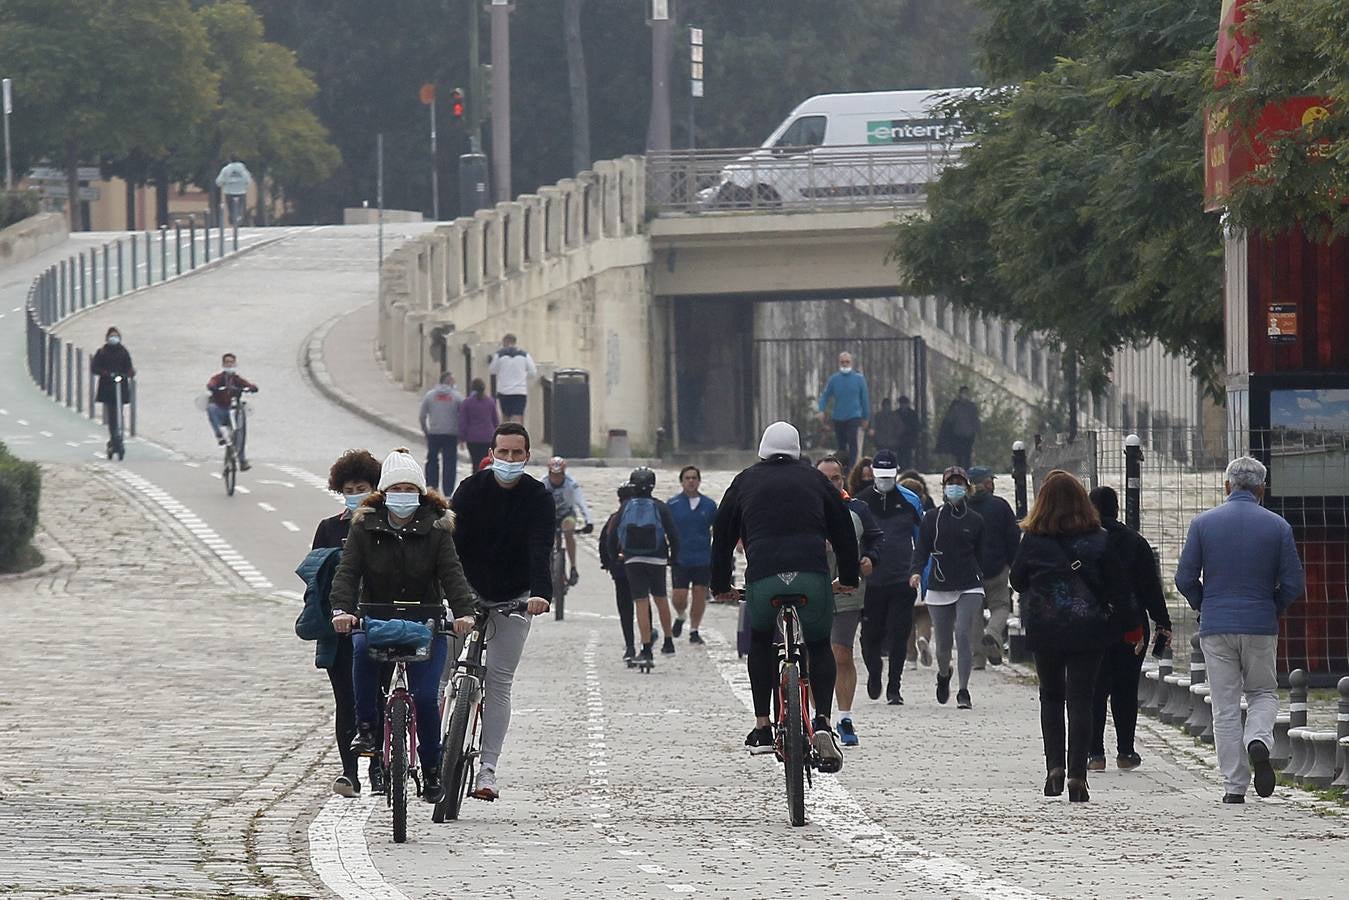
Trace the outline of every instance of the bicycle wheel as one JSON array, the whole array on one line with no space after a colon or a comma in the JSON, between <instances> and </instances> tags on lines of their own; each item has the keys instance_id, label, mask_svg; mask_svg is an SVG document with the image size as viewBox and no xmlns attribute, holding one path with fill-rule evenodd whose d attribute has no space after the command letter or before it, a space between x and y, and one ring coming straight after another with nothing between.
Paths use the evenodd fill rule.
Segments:
<instances>
[{"instance_id":1,"label":"bicycle wheel","mask_svg":"<svg viewBox=\"0 0 1349 900\"><path fill-rule=\"evenodd\" d=\"M405 699L397 696L390 704L389 719L391 731L391 758L388 788L390 792L393 817L393 835L395 843L404 843L407 839L407 783L409 775L408 746L408 710Z\"/></svg>"},{"instance_id":2,"label":"bicycle wheel","mask_svg":"<svg viewBox=\"0 0 1349 900\"><path fill-rule=\"evenodd\" d=\"M782 723L784 751L783 755L789 816L792 826L805 825L804 785L805 752L799 674L795 663L787 663L783 670L781 691L785 696L786 714Z\"/></svg>"},{"instance_id":3,"label":"bicycle wheel","mask_svg":"<svg viewBox=\"0 0 1349 900\"><path fill-rule=\"evenodd\" d=\"M237 469L237 465L232 447L228 447L226 450L223 470L222 475L227 495L232 497L235 492Z\"/></svg>"},{"instance_id":4,"label":"bicycle wheel","mask_svg":"<svg viewBox=\"0 0 1349 900\"><path fill-rule=\"evenodd\" d=\"M442 799L433 808L433 822L439 823L446 819L457 820L468 789L466 779L469 769L467 752L473 739L468 730L477 691L475 681L465 678L455 696L455 704L446 733L442 739L441 770Z\"/></svg>"},{"instance_id":5,"label":"bicycle wheel","mask_svg":"<svg viewBox=\"0 0 1349 900\"><path fill-rule=\"evenodd\" d=\"M566 553L560 548L555 548L552 559L552 574L553 596L552 603L556 620L563 620L564 616L565 597L568 587L566 565Z\"/></svg>"}]
</instances>

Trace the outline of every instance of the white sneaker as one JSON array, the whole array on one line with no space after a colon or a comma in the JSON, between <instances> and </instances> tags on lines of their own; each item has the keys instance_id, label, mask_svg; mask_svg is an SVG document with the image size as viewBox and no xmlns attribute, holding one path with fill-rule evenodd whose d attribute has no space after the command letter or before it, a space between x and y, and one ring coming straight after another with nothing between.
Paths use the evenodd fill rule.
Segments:
<instances>
[{"instance_id":1,"label":"white sneaker","mask_svg":"<svg viewBox=\"0 0 1349 900\"><path fill-rule=\"evenodd\" d=\"M471 796L481 800L493 801L497 799L499 795L495 770L488 767L482 767L478 773L475 784L475 788Z\"/></svg>"},{"instance_id":2,"label":"white sneaker","mask_svg":"<svg viewBox=\"0 0 1349 900\"><path fill-rule=\"evenodd\" d=\"M916 639L916 647L921 664L926 667L931 667L933 664L933 658L929 642L926 638L920 637Z\"/></svg>"}]
</instances>

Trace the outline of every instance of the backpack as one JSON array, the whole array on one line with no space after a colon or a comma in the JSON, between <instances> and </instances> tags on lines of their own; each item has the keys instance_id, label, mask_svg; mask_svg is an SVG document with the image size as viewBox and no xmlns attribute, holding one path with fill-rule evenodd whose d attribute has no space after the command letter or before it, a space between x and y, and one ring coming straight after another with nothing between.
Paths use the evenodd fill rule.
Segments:
<instances>
[{"instance_id":1,"label":"backpack","mask_svg":"<svg viewBox=\"0 0 1349 900\"><path fill-rule=\"evenodd\" d=\"M1033 577L1025 604L1028 628L1035 630L1052 630L1070 639L1084 642L1101 638L1118 629L1114 623L1116 612L1100 574L1098 562L1079 559L1061 541L1054 542L1062 557L1062 564L1036 573Z\"/></svg>"},{"instance_id":2,"label":"backpack","mask_svg":"<svg viewBox=\"0 0 1349 900\"><path fill-rule=\"evenodd\" d=\"M628 501L623 510L618 526L618 541L624 557L628 559L639 557L664 557L666 553L666 536L656 502L652 497L635 497Z\"/></svg>"}]
</instances>

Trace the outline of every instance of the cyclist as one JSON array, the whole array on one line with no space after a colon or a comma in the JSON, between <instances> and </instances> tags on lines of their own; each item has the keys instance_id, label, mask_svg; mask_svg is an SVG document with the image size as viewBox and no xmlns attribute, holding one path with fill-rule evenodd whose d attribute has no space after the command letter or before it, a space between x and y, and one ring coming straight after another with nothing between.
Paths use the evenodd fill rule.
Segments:
<instances>
[{"instance_id":1,"label":"cyclist","mask_svg":"<svg viewBox=\"0 0 1349 900\"><path fill-rule=\"evenodd\" d=\"M652 627L651 603L655 603L665 637L661 652L666 655L676 653L672 635L671 611L667 600L665 570L667 563L679 554L679 536L670 510L663 502L652 498L656 481L655 472L645 466L633 470L629 480L634 488L634 495L624 506L612 539L611 554L624 563L644 647L637 658L641 662L650 663L656 635Z\"/></svg>"},{"instance_id":2,"label":"cyclist","mask_svg":"<svg viewBox=\"0 0 1349 900\"><path fill-rule=\"evenodd\" d=\"M485 675L480 767L472 797L489 801L499 797L497 766L510 721L512 684L534 616L549 612L552 595L550 561L554 535L554 506L544 485L523 472L530 456L530 438L523 424L507 422L497 426L490 448L491 467L462 480L451 502L456 518L455 541L469 582L486 602L502 602L527 599L527 614L495 617Z\"/></svg>"},{"instance_id":3,"label":"cyclist","mask_svg":"<svg viewBox=\"0 0 1349 900\"><path fill-rule=\"evenodd\" d=\"M679 554L673 560L672 572L673 602L675 614L672 636L679 637L689 608L690 586L692 591L689 644L704 644L699 629L705 612L710 578L711 528L716 516L717 504L710 498L700 493L701 473L697 466L687 465L680 472L681 493L666 501L679 533Z\"/></svg>"},{"instance_id":4,"label":"cyclist","mask_svg":"<svg viewBox=\"0 0 1349 900\"><path fill-rule=\"evenodd\" d=\"M445 619L443 598L447 598L454 615L453 630L456 635L468 634L475 624L472 594L452 538L456 523L443 496L427 488L424 469L405 447L392 451L382 463L377 488L355 509L330 594L333 628L340 634L349 634L362 617L421 621ZM409 684L416 708L417 740L423 779L423 799L430 803L440 799L439 769L440 743L439 683L449 651L446 634L435 635L428 660L407 665ZM381 743L375 731L380 718L376 687L378 665L368 654L365 632L352 638L353 674L357 729L351 748L363 755L375 754Z\"/></svg>"},{"instance_id":5,"label":"cyclist","mask_svg":"<svg viewBox=\"0 0 1349 900\"><path fill-rule=\"evenodd\" d=\"M118 424L122 411L117 405L117 395L113 381L114 376L121 376L125 379L134 378L135 372L130 353L122 343L119 330L114 325L106 330L105 345L95 352L91 361L91 371L99 377L95 401L103 404L105 418L111 442L116 443L120 439ZM129 385L124 384L121 393L122 405L130 402ZM114 451L121 450L120 445L113 446Z\"/></svg>"},{"instance_id":6,"label":"cyclist","mask_svg":"<svg viewBox=\"0 0 1349 900\"><path fill-rule=\"evenodd\" d=\"M556 527L562 531L570 567L568 586L575 586L580 578L576 563L577 553L575 533L578 512L584 524L581 532L588 535L594 531L593 519L579 484L570 476L566 474L566 460L555 455L548 463L548 475L543 484L554 501Z\"/></svg>"},{"instance_id":7,"label":"cyclist","mask_svg":"<svg viewBox=\"0 0 1349 900\"><path fill-rule=\"evenodd\" d=\"M634 626L634 606L625 566L614 554L614 534L624 506L635 494L635 489L630 481L625 481L617 487L618 509L610 515L602 529L598 543L602 569L608 571L614 583L617 609L625 642L624 661L633 660L636 656Z\"/></svg>"},{"instance_id":8,"label":"cyclist","mask_svg":"<svg viewBox=\"0 0 1349 900\"><path fill-rule=\"evenodd\" d=\"M234 353L225 353L222 357L222 370L208 380L207 389L210 393L210 402L208 406L208 419L219 445L223 446L227 442L221 430L230 424L231 409L235 401L245 392L256 393L259 387L237 374L237 359ZM245 453L246 432L240 431L236 436L240 470L246 471L251 468Z\"/></svg>"},{"instance_id":9,"label":"cyclist","mask_svg":"<svg viewBox=\"0 0 1349 900\"><path fill-rule=\"evenodd\" d=\"M712 588L720 597L731 598L735 547L743 540L747 559L746 600L750 629L748 668L756 722L745 743L752 754L771 753L775 748L769 708L777 681L775 638L777 610L771 605L775 595L804 595L808 600L798 611L808 662L808 675L815 706L814 743L823 771L839 771L843 761L842 748L830 725L836 670L830 644L834 607L825 542L829 541L836 553L839 583L842 589L857 588L860 580L858 543L851 516L840 494L821 473L800 461L800 436L795 426L778 421L765 428L759 449L759 462L738 474L723 497L713 531Z\"/></svg>"}]
</instances>

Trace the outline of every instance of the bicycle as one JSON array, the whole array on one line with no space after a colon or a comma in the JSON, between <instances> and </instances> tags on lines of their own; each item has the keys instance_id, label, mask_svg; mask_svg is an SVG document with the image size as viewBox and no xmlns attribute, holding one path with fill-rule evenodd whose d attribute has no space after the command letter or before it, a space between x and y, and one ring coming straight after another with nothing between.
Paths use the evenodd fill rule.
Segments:
<instances>
[{"instance_id":1,"label":"bicycle","mask_svg":"<svg viewBox=\"0 0 1349 900\"><path fill-rule=\"evenodd\" d=\"M446 694L442 708L443 734L440 766L442 796L433 807L432 820L438 824L448 819L458 820L462 804L472 785L480 752L478 744L481 727L486 667L484 660L487 642L491 637L487 631L493 612L508 616L525 612L528 601L516 600L493 604L479 600L476 607L474 628L468 635L451 677L451 688Z\"/></svg>"},{"instance_id":2,"label":"bicycle","mask_svg":"<svg viewBox=\"0 0 1349 900\"><path fill-rule=\"evenodd\" d=\"M232 497L235 492L237 474L242 458L240 450L246 439L247 403L241 392L234 400L231 406L231 416L224 426L226 437L222 475L227 495Z\"/></svg>"},{"instance_id":3,"label":"bicycle","mask_svg":"<svg viewBox=\"0 0 1349 900\"><path fill-rule=\"evenodd\" d=\"M555 527L554 545L550 559L550 568L553 594L552 603L555 615L555 620L561 621L564 617L565 596L569 586L567 563L567 558L564 541L564 532L559 522Z\"/></svg>"},{"instance_id":4,"label":"bicycle","mask_svg":"<svg viewBox=\"0 0 1349 900\"><path fill-rule=\"evenodd\" d=\"M436 620L427 620L424 624L432 631L432 641L409 654L406 647L367 648L367 652L374 661L393 664L393 671L387 688L384 692L385 708L382 753L376 757L383 776L386 804L392 811L393 838L396 843L405 843L407 839L408 780L416 785L416 796L422 795L422 781L419 775L416 713L413 695L408 686L407 664L411 662L425 662L430 658L435 641L442 632ZM364 631L364 627L357 627L352 633Z\"/></svg>"}]
</instances>

